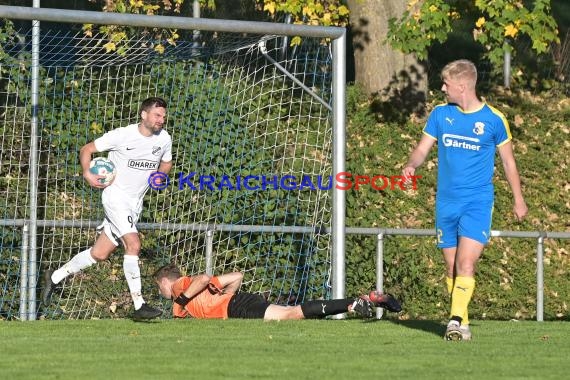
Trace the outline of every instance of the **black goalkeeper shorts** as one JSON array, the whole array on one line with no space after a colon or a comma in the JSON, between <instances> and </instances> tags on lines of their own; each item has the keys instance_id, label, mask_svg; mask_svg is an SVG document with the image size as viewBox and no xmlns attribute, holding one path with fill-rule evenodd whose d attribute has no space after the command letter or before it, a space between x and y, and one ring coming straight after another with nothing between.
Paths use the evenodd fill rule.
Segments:
<instances>
[{"instance_id":1,"label":"black goalkeeper shorts","mask_svg":"<svg viewBox=\"0 0 570 380\"><path fill-rule=\"evenodd\" d=\"M257 319L263 319L266 311L270 304L264 297L259 294L255 294L244 292L235 294L230 300L228 307L228 318Z\"/></svg>"}]
</instances>

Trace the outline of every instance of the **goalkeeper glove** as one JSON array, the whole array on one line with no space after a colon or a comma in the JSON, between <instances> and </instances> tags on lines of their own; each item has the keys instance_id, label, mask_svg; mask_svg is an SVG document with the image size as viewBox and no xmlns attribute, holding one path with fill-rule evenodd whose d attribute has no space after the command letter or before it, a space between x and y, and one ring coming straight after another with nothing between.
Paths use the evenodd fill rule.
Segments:
<instances>
[{"instance_id":1,"label":"goalkeeper glove","mask_svg":"<svg viewBox=\"0 0 570 380\"><path fill-rule=\"evenodd\" d=\"M183 307L187 305L190 301L190 298L186 297L182 292L175 300L174 298L174 302Z\"/></svg>"}]
</instances>

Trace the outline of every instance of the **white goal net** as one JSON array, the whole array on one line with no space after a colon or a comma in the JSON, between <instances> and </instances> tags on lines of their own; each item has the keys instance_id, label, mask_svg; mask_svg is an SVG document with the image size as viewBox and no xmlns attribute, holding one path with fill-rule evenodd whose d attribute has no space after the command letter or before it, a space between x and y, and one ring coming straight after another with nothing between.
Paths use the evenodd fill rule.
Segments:
<instances>
[{"instance_id":1,"label":"white goal net","mask_svg":"<svg viewBox=\"0 0 570 380\"><path fill-rule=\"evenodd\" d=\"M141 266L144 298L154 304L161 302L167 310L169 301L160 301L150 275L162 264L177 263L187 275L208 271L214 274L238 270L246 272L242 290L263 293L272 303L295 304L310 299L330 297L331 258L332 156L331 93L332 71L331 46L321 38L303 37L300 44L292 47L285 36L202 32L199 40L180 41L159 54L152 40L136 32L123 43L124 51L107 51L103 46L109 41L102 35L87 36L76 26L43 26L39 43L40 56L37 125L37 179L30 179L31 162L31 31L11 28L3 23L0 57L0 223L0 319L22 318L22 292L30 291L28 283L36 283L37 301L28 296L35 303L37 318L120 318L132 312L132 303L122 268L122 249L117 250L111 258L61 282L50 306L41 305L39 294L45 270L58 268L76 254L94 244L96 226L104 219L100 191L90 187L82 178L78 157L80 147L110 130L137 122L140 102L150 96L160 96L168 102L167 130L173 138L174 165L167 188L147 191L139 224L142 239ZM36 261L25 260L29 246L26 228L35 228ZM36 188L35 222L30 225L30 204ZM31 282L23 278L31 273L36 278Z\"/></svg>"}]
</instances>

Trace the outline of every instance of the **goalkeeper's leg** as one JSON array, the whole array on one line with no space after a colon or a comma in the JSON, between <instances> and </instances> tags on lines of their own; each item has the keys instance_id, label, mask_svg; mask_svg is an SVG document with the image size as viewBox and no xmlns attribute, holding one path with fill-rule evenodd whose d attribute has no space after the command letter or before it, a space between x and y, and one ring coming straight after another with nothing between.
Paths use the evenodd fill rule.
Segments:
<instances>
[{"instance_id":1,"label":"goalkeeper's leg","mask_svg":"<svg viewBox=\"0 0 570 380\"><path fill-rule=\"evenodd\" d=\"M372 317L372 304L368 298L369 297L360 297L356 299L352 298L329 300L318 300L308 301L300 305L304 318L322 318L327 316L350 312L354 312L364 317Z\"/></svg>"},{"instance_id":2,"label":"goalkeeper's leg","mask_svg":"<svg viewBox=\"0 0 570 380\"><path fill-rule=\"evenodd\" d=\"M269 305L265 311L264 320L308 319L309 318L322 318L331 315L335 315L350 312L354 312L364 317L372 317L372 304L368 298L364 296L355 299L353 298L330 300L316 300L308 301L300 305L294 306Z\"/></svg>"},{"instance_id":3,"label":"goalkeeper's leg","mask_svg":"<svg viewBox=\"0 0 570 380\"><path fill-rule=\"evenodd\" d=\"M385 294L373 289L368 295L364 295L354 299L353 298L336 300L320 301L309 301L301 305L302 312L305 318L316 318L339 314L348 312L352 312L362 317L369 318L373 316L373 306L380 307L392 312L399 313L402 309L400 302L392 294Z\"/></svg>"}]
</instances>

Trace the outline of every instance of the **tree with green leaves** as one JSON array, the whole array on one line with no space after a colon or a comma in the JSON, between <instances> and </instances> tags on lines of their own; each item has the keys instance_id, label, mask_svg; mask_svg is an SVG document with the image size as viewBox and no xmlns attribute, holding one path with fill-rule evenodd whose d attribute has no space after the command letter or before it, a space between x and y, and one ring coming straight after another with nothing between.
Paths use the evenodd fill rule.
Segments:
<instances>
[{"instance_id":1,"label":"tree with green leaves","mask_svg":"<svg viewBox=\"0 0 570 380\"><path fill-rule=\"evenodd\" d=\"M504 52L516 54L516 42L525 39L530 40L532 50L538 55L546 53L553 44L560 44L557 24L551 13L551 0L534 0L531 5L529 1L515 0L457 0L453 1L435 0L409 0L405 11L401 17L390 19L388 40L393 47L405 53L415 53L419 59L427 59L429 48L436 43L444 43L452 32L457 31L458 22L471 22L472 39L483 46L485 56L496 71L502 68Z\"/></svg>"},{"instance_id":2,"label":"tree with green leaves","mask_svg":"<svg viewBox=\"0 0 570 380\"><path fill-rule=\"evenodd\" d=\"M350 26L354 49L355 81L360 84L367 93L388 96L392 98L422 100L427 89L427 81L425 71L414 55L395 50L384 42L386 38L389 17L400 17L406 8L400 0L381 1L370 0L251 0L239 6L250 6L271 20L280 21L286 19L296 24L334 26ZM190 15L189 9L195 0L165 0L161 2L152 2L148 0L90 0L101 4L103 11L141 14ZM120 42L126 38L125 28L118 26L104 26L101 31L108 35L109 41L104 47L109 51L118 50L119 54L124 49ZM168 44L174 45L180 36L177 30L162 31L156 37L155 51L161 53ZM228 15L223 9L228 0L199 0L200 7L207 12ZM291 38L291 45L299 44L299 37ZM92 26L87 24L85 31L90 35ZM231 7L235 7L235 1L230 1Z\"/></svg>"},{"instance_id":3,"label":"tree with green leaves","mask_svg":"<svg viewBox=\"0 0 570 380\"><path fill-rule=\"evenodd\" d=\"M341 0L252 0L250 5L258 11L268 14L270 18L275 19L284 14L289 15L292 23L299 24L333 26L331 25L343 26L347 24L349 11ZM94 3L99 3L103 11L110 12L155 15L191 15L192 4L197 1L202 9L214 12L220 3L227 3L222 0L163 0L159 2L148 0L88 0ZM120 42L126 39L125 28L121 26L103 26L100 31L109 36L109 43L104 47L109 51L119 50ZM154 49L160 53L164 51L164 44L174 45L180 36L176 30L156 32L155 36L158 41ZM93 25L86 25L84 29L87 35L91 35ZM291 39L291 44L299 44L299 37ZM235 1L231 1L231 6L235 8Z\"/></svg>"}]
</instances>

